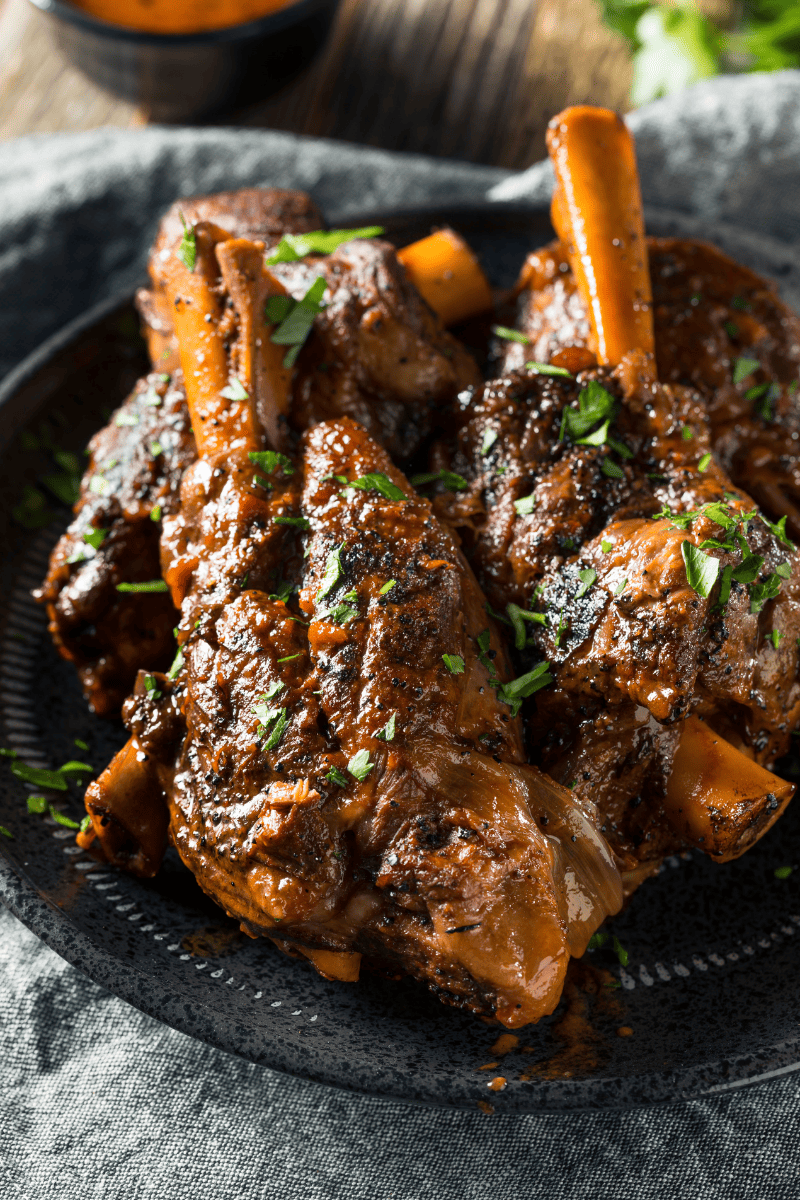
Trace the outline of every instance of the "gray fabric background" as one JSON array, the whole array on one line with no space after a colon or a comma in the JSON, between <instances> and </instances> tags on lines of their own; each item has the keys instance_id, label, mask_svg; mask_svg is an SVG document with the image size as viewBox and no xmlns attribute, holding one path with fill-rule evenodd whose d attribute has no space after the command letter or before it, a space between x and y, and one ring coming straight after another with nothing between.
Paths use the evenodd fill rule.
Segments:
<instances>
[{"instance_id":1,"label":"gray fabric background","mask_svg":"<svg viewBox=\"0 0 800 1200\"><path fill-rule=\"evenodd\" d=\"M28 1200L207 1200L516 1200L541 1195L553 1200L724 1200L800 1197L798 1130L800 1078L791 1076L749 1089L654 1110L517 1117L419 1109L348 1095L251 1066L163 1026L101 990L57 957L6 912L0 912L0 1157L3 1196ZM263 132L153 128L27 138L3 147L0 165L0 371L5 371L48 335L88 306L138 279L158 213L177 195L257 183L309 189L336 223L369 208L491 199L539 204L550 194L550 168L541 163L522 175ZM800 72L713 80L633 114L645 202L726 220L788 240L800 240Z\"/></svg>"}]
</instances>

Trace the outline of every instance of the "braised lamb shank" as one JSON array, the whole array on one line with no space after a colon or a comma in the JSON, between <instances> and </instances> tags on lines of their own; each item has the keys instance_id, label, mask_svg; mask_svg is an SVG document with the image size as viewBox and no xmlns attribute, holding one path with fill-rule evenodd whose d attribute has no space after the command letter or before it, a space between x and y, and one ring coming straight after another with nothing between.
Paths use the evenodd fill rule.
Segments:
<instances>
[{"instance_id":1,"label":"braised lamb shank","mask_svg":"<svg viewBox=\"0 0 800 1200\"><path fill-rule=\"evenodd\" d=\"M246 189L177 202L163 219L150 258L151 289L141 289L138 297L154 368L93 440L74 520L52 553L49 573L36 598L47 605L51 632L60 653L76 665L89 706L100 715L115 715L132 687L137 668L162 669L170 663L176 614L168 595L119 592L118 587L159 581L160 520L176 510L181 475L196 455L167 289L170 270L187 230L200 226L215 230L214 238L256 237L269 253L284 234L302 234L322 227L319 211L303 193ZM285 410L274 415L273 443L287 450L294 439L286 415L299 430L335 415L353 415L401 460L415 451L437 415L462 387L480 382L476 364L409 284L394 249L384 242L353 241L329 257L314 256L274 267L292 298L302 300L314 278L325 277L328 301L315 318L314 331L300 352ZM208 286L222 291L218 270ZM228 298L228 321L233 330L233 300Z\"/></svg>"},{"instance_id":2,"label":"braised lamb shank","mask_svg":"<svg viewBox=\"0 0 800 1200\"><path fill-rule=\"evenodd\" d=\"M164 521L161 565L180 615L180 661L169 676L142 673L123 713L133 739L86 795L93 831L108 858L148 875L156 869L168 812L169 836L203 888L248 930L308 958L330 978L357 979L360 960L425 980L442 999L517 1027L553 1010L570 953L581 953L597 924L621 904L621 883L606 846L567 792L524 763L520 722L504 689L513 688L502 643L456 541L369 434L347 417L319 424L305 434L297 455L265 449L260 414L285 411L289 382L268 336L253 338L249 319L282 284L264 268L261 248L242 239L219 242L200 228L195 273L176 263L170 282L180 354L200 457L184 476L178 512ZM224 298L209 287L212 255L237 313L232 338ZM241 387L236 401L219 396L234 375Z\"/></svg>"},{"instance_id":3,"label":"braised lamb shank","mask_svg":"<svg viewBox=\"0 0 800 1200\"><path fill-rule=\"evenodd\" d=\"M592 319L593 350L603 366L582 369L581 351L562 350L558 366L513 372L463 399L456 442L440 445L434 466L462 475L467 486L440 495L436 508L462 531L473 566L493 608L511 622L524 665L548 662L553 686L538 686L529 716L529 738L535 761L560 781L597 804L605 833L624 871L634 871L690 844L721 860L736 857L770 826L794 790L767 770L784 751L800 716L797 637L800 632L800 563L785 528L762 517L746 494L736 489L713 457L708 406L699 393L653 379L652 328L646 258L632 145L621 122L611 114L578 108L553 121L549 140L559 182L553 218L578 268L577 281ZM609 180L608 161L619 164Z\"/></svg>"}]
</instances>

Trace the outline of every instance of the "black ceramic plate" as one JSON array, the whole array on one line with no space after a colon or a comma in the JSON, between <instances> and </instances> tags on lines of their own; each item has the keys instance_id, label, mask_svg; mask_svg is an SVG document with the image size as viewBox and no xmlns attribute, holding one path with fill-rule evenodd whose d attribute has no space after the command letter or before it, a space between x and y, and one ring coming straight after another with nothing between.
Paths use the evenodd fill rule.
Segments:
<instances>
[{"instance_id":1,"label":"black ceramic plate","mask_svg":"<svg viewBox=\"0 0 800 1200\"><path fill-rule=\"evenodd\" d=\"M774 870L800 861L800 801L744 860L718 866L695 853L668 859L657 877L644 885L612 929L629 954L626 967L602 950L586 956L590 967L578 965L557 1014L524 1031L508 1053L493 1048L501 1030L436 1003L420 985L366 976L358 986L323 981L305 963L288 960L263 942L247 939L202 892L172 853L157 879L146 884L94 863L52 817L27 814L25 789L0 762L0 821L14 836L0 839L0 897L51 947L101 985L170 1025L255 1062L325 1083L398 1099L468 1107L489 1101L502 1112L626 1106L700 1095L794 1070L800 1065L800 871L780 880ZM3 548L0 620L0 721L2 744L17 749L31 766L54 766L77 756L101 768L124 738L121 726L89 716L71 669L51 648L42 614L28 594L44 573L48 551L69 517L66 508L53 504L54 519L38 531L24 531L11 516L25 487L57 472L51 449L31 449L31 433L77 453L146 366L132 306L128 298L93 311L48 343L7 380L0 394L0 530ZM498 284L510 281L526 251L552 236L545 214L492 209L383 218L400 244L449 219L480 249ZM778 279L785 298L800 312L800 261L779 244L728 228L712 228L672 214L652 212L647 223L652 233L704 235L747 264ZM62 811L79 820L82 807L77 787L63 798ZM496 1075L508 1080L502 1091L487 1088ZM91 748L76 751L76 737Z\"/></svg>"}]
</instances>

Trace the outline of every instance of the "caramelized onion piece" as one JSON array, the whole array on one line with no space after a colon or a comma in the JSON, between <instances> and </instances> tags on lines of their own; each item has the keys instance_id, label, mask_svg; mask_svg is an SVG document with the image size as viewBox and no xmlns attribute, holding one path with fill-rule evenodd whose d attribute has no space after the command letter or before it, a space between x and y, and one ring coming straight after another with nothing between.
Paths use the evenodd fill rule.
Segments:
<instances>
[{"instance_id":1,"label":"caramelized onion piece","mask_svg":"<svg viewBox=\"0 0 800 1200\"><path fill-rule=\"evenodd\" d=\"M166 798L148 757L133 736L118 753L96 781L89 785L86 795L86 809L92 820L92 830L84 834L79 834L77 839L82 848L98 850L104 860L140 877L149 878L157 873L166 847L168 820Z\"/></svg>"},{"instance_id":2,"label":"caramelized onion piece","mask_svg":"<svg viewBox=\"0 0 800 1200\"><path fill-rule=\"evenodd\" d=\"M664 809L672 825L681 836L717 861L726 862L739 857L765 833L779 817L794 794L795 787L759 765L722 738L695 716L686 720L667 787Z\"/></svg>"},{"instance_id":3,"label":"caramelized onion piece","mask_svg":"<svg viewBox=\"0 0 800 1200\"><path fill-rule=\"evenodd\" d=\"M547 135L548 149L557 178L552 204L552 221L567 253L577 284L589 314L595 352L600 364L617 365L626 353L638 349L652 356L654 349L651 287L634 142L622 119L609 110L584 106L567 108L550 122Z\"/></svg>"},{"instance_id":4,"label":"caramelized onion piece","mask_svg":"<svg viewBox=\"0 0 800 1200\"><path fill-rule=\"evenodd\" d=\"M428 741L414 746L412 752L415 769L446 804L458 803L478 820L482 835L501 840L505 860L516 859L519 869L501 887L476 888L463 912L447 911L447 922L434 911L432 915L436 938L475 978L502 997L496 1017L512 1029L551 1013L558 1003L569 956L582 954L592 934L608 916L618 912L622 903L622 883L606 843L576 805L571 794L530 767L498 763L485 755L465 752L441 742Z\"/></svg>"}]
</instances>

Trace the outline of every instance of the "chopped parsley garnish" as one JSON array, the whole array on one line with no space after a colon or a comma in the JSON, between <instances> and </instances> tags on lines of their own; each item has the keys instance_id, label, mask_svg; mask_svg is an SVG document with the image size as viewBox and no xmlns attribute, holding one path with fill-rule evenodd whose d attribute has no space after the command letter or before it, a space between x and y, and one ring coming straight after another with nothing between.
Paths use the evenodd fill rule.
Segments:
<instances>
[{"instance_id":1,"label":"chopped parsley garnish","mask_svg":"<svg viewBox=\"0 0 800 1200\"><path fill-rule=\"evenodd\" d=\"M621 944L615 934L612 938L612 948L618 959L620 965L624 967L628 965L629 959L629 955L626 949Z\"/></svg>"},{"instance_id":2,"label":"chopped parsley garnish","mask_svg":"<svg viewBox=\"0 0 800 1200\"><path fill-rule=\"evenodd\" d=\"M508 704L512 711L512 716L516 717L523 701L553 681L553 677L549 673L550 663L544 661L527 673L501 685L497 691L498 699L502 702Z\"/></svg>"},{"instance_id":3,"label":"chopped parsley garnish","mask_svg":"<svg viewBox=\"0 0 800 1200\"><path fill-rule=\"evenodd\" d=\"M59 811L51 804L49 807L49 815L60 825L72 829L80 829L80 823L76 822Z\"/></svg>"},{"instance_id":4,"label":"chopped parsley garnish","mask_svg":"<svg viewBox=\"0 0 800 1200\"><path fill-rule=\"evenodd\" d=\"M565 368L546 363L542 363L534 361L529 361L524 364L525 368L533 371L538 374L548 376L560 376L568 378L573 378L572 374Z\"/></svg>"},{"instance_id":5,"label":"chopped parsley garnish","mask_svg":"<svg viewBox=\"0 0 800 1200\"><path fill-rule=\"evenodd\" d=\"M682 427L681 434L683 440L692 440L694 436L694 430L689 426L687 425Z\"/></svg>"},{"instance_id":6,"label":"chopped parsley garnish","mask_svg":"<svg viewBox=\"0 0 800 1200\"><path fill-rule=\"evenodd\" d=\"M11 840L14 840L14 836L8 828L4 825L0 825L0 834L5 837Z\"/></svg>"},{"instance_id":7,"label":"chopped parsley garnish","mask_svg":"<svg viewBox=\"0 0 800 1200\"><path fill-rule=\"evenodd\" d=\"M500 325L493 325L491 331L494 335L501 339L527 345L530 344L530 339L524 334L514 329Z\"/></svg>"},{"instance_id":8,"label":"chopped parsley garnish","mask_svg":"<svg viewBox=\"0 0 800 1200\"><path fill-rule=\"evenodd\" d=\"M229 381L228 385L220 391L220 396L233 401L244 401L249 399L249 394L239 379L234 376Z\"/></svg>"},{"instance_id":9,"label":"chopped parsley garnish","mask_svg":"<svg viewBox=\"0 0 800 1200\"><path fill-rule=\"evenodd\" d=\"M624 473L619 466L606 456L601 464L601 471L606 477L614 479L624 479Z\"/></svg>"},{"instance_id":10,"label":"chopped parsley garnish","mask_svg":"<svg viewBox=\"0 0 800 1200\"><path fill-rule=\"evenodd\" d=\"M319 601L329 594L343 576L344 570L341 561L341 552L344 547L344 542L340 546L329 552L320 588L317 593L315 601Z\"/></svg>"},{"instance_id":11,"label":"chopped parsley garnish","mask_svg":"<svg viewBox=\"0 0 800 1200\"><path fill-rule=\"evenodd\" d=\"M609 552L614 548L614 543L610 541L606 540L601 540L601 550L604 555Z\"/></svg>"},{"instance_id":12,"label":"chopped parsley garnish","mask_svg":"<svg viewBox=\"0 0 800 1200\"><path fill-rule=\"evenodd\" d=\"M480 450L482 456L488 455L497 440L499 435L497 429L491 427L487 427L484 432Z\"/></svg>"},{"instance_id":13,"label":"chopped parsley garnish","mask_svg":"<svg viewBox=\"0 0 800 1200\"><path fill-rule=\"evenodd\" d=\"M144 683L145 691L152 700L156 701L162 698L163 693L158 689L157 682L152 674L147 674L144 678Z\"/></svg>"},{"instance_id":14,"label":"chopped parsley garnish","mask_svg":"<svg viewBox=\"0 0 800 1200\"><path fill-rule=\"evenodd\" d=\"M782 866L774 870L774 877L780 880L787 879L793 872L793 867L789 866Z\"/></svg>"},{"instance_id":15,"label":"chopped parsley garnish","mask_svg":"<svg viewBox=\"0 0 800 1200\"><path fill-rule=\"evenodd\" d=\"M29 795L27 798L27 809L30 814L42 814L46 812L48 807L48 802L46 797L37 795Z\"/></svg>"},{"instance_id":16,"label":"chopped parsley garnish","mask_svg":"<svg viewBox=\"0 0 800 1200\"><path fill-rule=\"evenodd\" d=\"M256 465L268 475L272 474L280 467L284 475L288 476L294 474L294 467L290 459L286 455L268 449L267 451L252 451L248 453L249 460Z\"/></svg>"},{"instance_id":17,"label":"chopped parsley garnish","mask_svg":"<svg viewBox=\"0 0 800 1200\"><path fill-rule=\"evenodd\" d=\"M597 570L590 568L578 570L578 576L581 581L581 585L576 595L576 599L580 599L587 594L596 581L597 577Z\"/></svg>"},{"instance_id":18,"label":"chopped parsley garnish","mask_svg":"<svg viewBox=\"0 0 800 1200\"><path fill-rule=\"evenodd\" d=\"M357 752L350 760L347 767L348 772L358 781L363 782L376 764L369 762L369 753L365 748Z\"/></svg>"},{"instance_id":19,"label":"chopped parsley garnish","mask_svg":"<svg viewBox=\"0 0 800 1200\"><path fill-rule=\"evenodd\" d=\"M386 742L390 742L394 740L396 729L396 713L393 713L383 728L376 733L375 737Z\"/></svg>"},{"instance_id":20,"label":"chopped parsley garnish","mask_svg":"<svg viewBox=\"0 0 800 1200\"><path fill-rule=\"evenodd\" d=\"M11 771L17 778L36 787L42 787L62 791L67 791L67 782L62 771L33 768L15 759L11 764Z\"/></svg>"},{"instance_id":21,"label":"chopped parsley garnish","mask_svg":"<svg viewBox=\"0 0 800 1200\"><path fill-rule=\"evenodd\" d=\"M742 382L760 368L760 362L752 358L744 357L738 357L733 364L732 383L737 384Z\"/></svg>"},{"instance_id":22,"label":"chopped parsley garnish","mask_svg":"<svg viewBox=\"0 0 800 1200\"><path fill-rule=\"evenodd\" d=\"M451 674L456 675L462 674L465 669L464 659L460 655L443 654L441 657L447 669Z\"/></svg>"},{"instance_id":23,"label":"chopped parsley garnish","mask_svg":"<svg viewBox=\"0 0 800 1200\"><path fill-rule=\"evenodd\" d=\"M706 471L711 463L712 459L712 453L705 453L698 462L698 470L701 474Z\"/></svg>"},{"instance_id":24,"label":"chopped parsley garnish","mask_svg":"<svg viewBox=\"0 0 800 1200\"><path fill-rule=\"evenodd\" d=\"M160 442L155 440L150 443L150 451L153 457L157 457L163 453L163 448Z\"/></svg>"},{"instance_id":25,"label":"chopped parsley garnish","mask_svg":"<svg viewBox=\"0 0 800 1200\"><path fill-rule=\"evenodd\" d=\"M114 419L115 426L120 427L134 427L138 425L140 421L139 415L135 413L124 410L116 415Z\"/></svg>"},{"instance_id":26,"label":"chopped parsley garnish","mask_svg":"<svg viewBox=\"0 0 800 1200\"><path fill-rule=\"evenodd\" d=\"M720 565L719 560L704 552L688 540L683 540L681 547L689 586L699 595L704 598L708 598L720 571Z\"/></svg>"},{"instance_id":27,"label":"chopped parsley garnish","mask_svg":"<svg viewBox=\"0 0 800 1200\"><path fill-rule=\"evenodd\" d=\"M167 678L171 680L175 679L182 668L184 664L184 657L181 649L179 648L171 665L167 673Z\"/></svg>"},{"instance_id":28,"label":"chopped parsley garnish","mask_svg":"<svg viewBox=\"0 0 800 1200\"><path fill-rule=\"evenodd\" d=\"M183 236L179 246L176 252L176 256L183 265L190 271L194 271L196 260L196 236L195 229L187 224L182 213L178 213L183 227Z\"/></svg>"},{"instance_id":29,"label":"chopped parsley garnish","mask_svg":"<svg viewBox=\"0 0 800 1200\"><path fill-rule=\"evenodd\" d=\"M294 660L300 657L300 652L295 653L295 654L283 657L278 659L277 662L281 663Z\"/></svg>"},{"instance_id":30,"label":"chopped parsley garnish","mask_svg":"<svg viewBox=\"0 0 800 1200\"><path fill-rule=\"evenodd\" d=\"M86 834L93 826L93 821L91 816L88 814L81 820L79 828L81 833Z\"/></svg>"},{"instance_id":31,"label":"chopped parsley garnish","mask_svg":"<svg viewBox=\"0 0 800 1200\"><path fill-rule=\"evenodd\" d=\"M514 505L517 515L522 516L531 515L537 503L535 495L532 492L531 494L518 500L514 501Z\"/></svg>"},{"instance_id":32,"label":"chopped parsley garnish","mask_svg":"<svg viewBox=\"0 0 800 1200\"><path fill-rule=\"evenodd\" d=\"M74 760L70 760L59 768L60 772L68 774L72 773L76 773L80 774L85 772L94 773L94 768L89 764Z\"/></svg>"},{"instance_id":33,"label":"chopped parsley garnish","mask_svg":"<svg viewBox=\"0 0 800 1200\"><path fill-rule=\"evenodd\" d=\"M396 586L397 580L391 579L380 588L379 595L385 595Z\"/></svg>"},{"instance_id":34,"label":"chopped parsley garnish","mask_svg":"<svg viewBox=\"0 0 800 1200\"><path fill-rule=\"evenodd\" d=\"M116 591L124 593L163 593L169 590L166 581L160 580L145 581L139 582L124 582L116 585Z\"/></svg>"},{"instance_id":35,"label":"chopped parsley garnish","mask_svg":"<svg viewBox=\"0 0 800 1200\"><path fill-rule=\"evenodd\" d=\"M773 647L777 650L780 642L784 636L783 633L777 630L773 630L768 634L768 638L772 641Z\"/></svg>"},{"instance_id":36,"label":"chopped parsley garnish","mask_svg":"<svg viewBox=\"0 0 800 1200\"><path fill-rule=\"evenodd\" d=\"M542 625L547 625L547 616L543 613L535 613L524 610L519 606L510 602L505 609L515 634L515 646L518 651L524 649L527 642L527 633L524 623L527 621Z\"/></svg>"},{"instance_id":37,"label":"chopped parsley garnish","mask_svg":"<svg viewBox=\"0 0 800 1200\"><path fill-rule=\"evenodd\" d=\"M349 483L347 487L365 491L374 490L387 499L396 501L407 499L405 493L383 473L369 473Z\"/></svg>"},{"instance_id":38,"label":"chopped parsley garnish","mask_svg":"<svg viewBox=\"0 0 800 1200\"><path fill-rule=\"evenodd\" d=\"M310 528L310 522L305 517L292 517L279 515L274 518L275 523L278 524L291 526L306 530Z\"/></svg>"},{"instance_id":39,"label":"chopped parsley garnish","mask_svg":"<svg viewBox=\"0 0 800 1200\"><path fill-rule=\"evenodd\" d=\"M288 715L286 707L274 708L267 708L266 703L255 705L253 710L260 723L255 734L258 739L266 737L263 748L266 752L275 749L280 742L288 724Z\"/></svg>"},{"instance_id":40,"label":"chopped parsley garnish","mask_svg":"<svg viewBox=\"0 0 800 1200\"><path fill-rule=\"evenodd\" d=\"M154 522L158 522L161 518L162 512L162 506L159 504L154 507L151 511L149 515L150 520Z\"/></svg>"},{"instance_id":41,"label":"chopped parsley garnish","mask_svg":"<svg viewBox=\"0 0 800 1200\"><path fill-rule=\"evenodd\" d=\"M621 595L627 585L628 581L627 577L622 580L614 590L613 594L617 596Z\"/></svg>"},{"instance_id":42,"label":"chopped parsley garnish","mask_svg":"<svg viewBox=\"0 0 800 1200\"><path fill-rule=\"evenodd\" d=\"M345 787L349 782L343 772L332 766L331 768L325 777L327 781L337 784L338 786Z\"/></svg>"},{"instance_id":43,"label":"chopped parsley garnish","mask_svg":"<svg viewBox=\"0 0 800 1200\"><path fill-rule=\"evenodd\" d=\"M284 357L283 364L286 368L293 366L318 314L326 307L321 301L327 287L326 279L320 275L311 285L302 299L298 301L283 296L271 297L266 306L266 320L270 323L280 322L270 336L273 343L290 347ZM273 302L289 300L290 307Z\"/></svg>"},{"instance_id":44,"label":"chopped parsley garnish","mask_svg":"<svg viewBox=\"0 0 800 1200\"><path fill-rule=\"evenodd\" d=\"M152 385L147 391L141 394L140 401L144 406L157 407L161 405L161 397Z\"/></svg>"},{"instance_id":45,"label":"chopped parsley garnish","mask_svg":"<svg viewBox=\"0 0 800 1200\"><path fill-rule=\"evenodd\" d=\"M467 480L459 474L446 469L442 469L437 472L429 472L416 475L410 481L413 487L418 488L434 482L440 482L446 490L454 491L465 490L468 486Z\"/></svg>"},{"instance_id":46,"label":"chopped parsley garnish","mask_svg":"<svg viewBox=\"0 0 800 1200\"><path fill-rule=\"evenodd\" d=\"M782 544L792 551L796 549L795 545L789 538L786 532L786 524L787 518L784 514L777 523L772 523L761 514L758 514L763 522L769 528L771 532L778 540Z\"/></svg>"},{"instance_id":47,"label":"chopped parsley garnish","mask_svg":"<svg viewBox=\"0 0 800 1200\"><path fill-rule=\"evenodd\" d=\"M79 749L86 752L89 751L89 747L88 743L81 739L75 737L74 741L74 745Z\"/></svg>"},{"instance_id":48,"label":"chopped parsley garnish","mask_svg":"<svg viewBox=\"0 0 800 1200\"><path fill-rule=\"evenodd\" d=\"M378 225L353 229L339 229L327 231L320 230L301 234L285 234L279 243L264 259L267 266L280 263L296 261L310 254L331 254L341 245L355 239L366 239L380 236L385 228Z\"/></svg>"},{"instance_id":49,"label":"chopped parsley garnish","mask_svg":"<svg viewBox=\"0 0 800 1200\"><path fill-rule=\"evenodd\" d=\"M358 608L353 604L348 602L358 599L355 590L344 594L341 602L316 616L318 620L328 619L344 627L359 616Z\"/></svg>"},{"instance_id":50,"label":"chopped parsley garnish","mask_svg":"<svg viewBox=\"0 0 800 1200\"><path fill-rule=\"evenodd\" d=\"M578 408L568 407L564 409L559 440L563 440L565 434L573 440L584 437L592 427L601 422L612 419L616 405L614 397L596 381L592 380L578 395Z\"/></svg>"}]
</instances>

